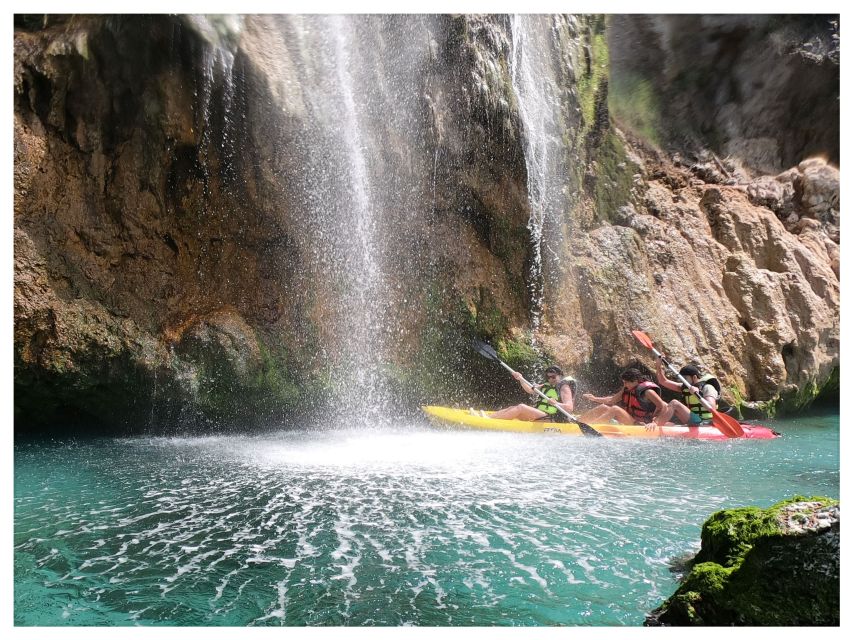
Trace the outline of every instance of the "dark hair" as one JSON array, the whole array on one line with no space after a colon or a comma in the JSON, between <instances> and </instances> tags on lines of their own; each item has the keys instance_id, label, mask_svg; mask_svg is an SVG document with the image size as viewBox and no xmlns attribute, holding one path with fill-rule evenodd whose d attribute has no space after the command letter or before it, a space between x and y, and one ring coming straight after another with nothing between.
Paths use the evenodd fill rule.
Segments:
<instances>
[{"instance_id":1,"label":"dark hair","mask_svg":"<svg viewBox=\"0 0 853 640\"><path fill-rule=\"evenodd\" d=\"M557 366L549 366L545 371L546 377L548 373L553 373L559 375L557 376L562 376L563 374L562 370Z\"/></svg>"},{"instance_id":2,"label":"dark hair","mask_svg":"<svg viewBox=\"0 0 853 640\"><path fill-rule=\"evenodd\" d=\"M620 378L623 381L632 382L636 381L639 382L645 379L645 377L639 369L633 368L627 368L621 373Z\"/></svg>"},{"instance_id":3,"label":"dark hair","mask_svg":"<svg viewBox=\"0 0 853 640\"><path fill-rule=\"evenodd\" d=\"M680 375L685 377L688 376L700 376L700 371L696 366L692 365L685 365L679 372Z\"/></svg>"}]
</instances>

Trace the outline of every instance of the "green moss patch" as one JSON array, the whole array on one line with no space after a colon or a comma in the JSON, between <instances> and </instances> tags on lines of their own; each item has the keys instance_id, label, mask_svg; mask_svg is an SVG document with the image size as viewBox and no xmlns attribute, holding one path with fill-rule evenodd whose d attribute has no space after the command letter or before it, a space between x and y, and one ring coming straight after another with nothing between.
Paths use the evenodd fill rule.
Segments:
<instances>
[{"instance_id":1,"label":"green moss patch","mask_svg":"<svg viewBox=\"0 0 853 640\"><path fill-rule=\"evenodd\" d=\"M498 351L499 355L504 362L514 369L520 371L532 371L547 365L547 359L538 351L532 346L531 342L528 338L522 339L516 339L508 338L500 341L498 345Z\"/></svg>"},{"instance_id":2,"label":"green moss patch","mask_svg":"<svg viewBox=\"0 0 853 640\"><path fill-rule=\"evenodd\" d=\"M596 107L598 95L602 90L606 92L609 73L609 52L602 19L593 23L589 39L589 51L590 55L589 72L580 74L576 82L576 87L584 128L581 132L582 136L592 126L596 118Z\"/></svg>"},{"instance_id":3,"label":"green moss patch","mask_svg":"<svg viewBox=\"0 0 853 640\"><path fill-rule=\"evenodd\" d=\"M796 496L765 509L750 507L725 510L713 514L703 526L701 551L697 554L691 571L673 596L651 614L650 623L673 625L749 625L753 626L838 625L840 614L839 520L811 529L789 526L789 519L802 524L816 517L816 513L837 508L838 502L832 498Z\"/></svg>"},{"instance_id":4,"label":"green moss patch","mask_svg":"<svg viewBox=\"0 0 853 640\"><path fill-rule=\"evenodd\" d=\"M593 194L599 216L609 221L613 219L619 208L627 204L631 198L631 190L633 186L633 164L627 161L624 146L611 128L604 137L601 145L598 149L595 159L597 164L596 178L593 189Z\"/></svg>"},{"instance_id":5,"label":"green moss patch","mask_svg":"<svg viewBox=\"0 0 853 640\"><path fill-rule=\"evenodd\" d=\"M610 85L609 104L610 109L619 124L657 147L661 146L663 126L662 121L662 110L657 93L651 81L640 76L626 75L612 81Z\"/></svg>"}]
</instances>

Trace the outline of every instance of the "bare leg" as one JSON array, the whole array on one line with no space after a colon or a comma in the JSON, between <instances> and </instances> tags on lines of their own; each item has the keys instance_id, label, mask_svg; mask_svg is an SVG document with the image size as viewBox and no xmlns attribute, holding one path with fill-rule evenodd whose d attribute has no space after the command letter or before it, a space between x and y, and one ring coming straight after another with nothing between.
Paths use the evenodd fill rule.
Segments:
<instances>
[{"instance_id":1,"label":"bare leg","mask_svg":"<svg viewBox=\"0 0 853 640\"><path fill-rule=\"evenodd\" d=\"M489 417L497 419L514 419L526 421L534 421L546 416L546 413L528 405L523 404L519 404L501 410L494 413Z\"/></svg>"},{"instance_id":2,"label":"bare leg","mask_svg":"<svg viewBox=\"0 0 853 640\"><path fill-rule=\"evenodd\" d=\"M602 405L588 411L578 418L582 421L589 423L603 423L608 422L614 418L622 424L632 425L637 423L633 417L622 408L618 406Z\"/></svg>"},{"instance_id":3,"label":"bare leg","mask_svg":"<svg viewBox=\"0 0 853 640\"><path fill-rule=\"evenodd\" d=\"M623 407L613 406L605 417L605 420L609 420L614 417L619 423L627 425L634 425L638 423Z\"/></svg>"},{"instance_id":4,"label":"bare leg","mask_svg":"<svg viewBox=\"0 0 853 640\"><path fill-rule=\"evenodd\" d=\"M619 423L627 425L634 425L638 423L626 410L618 406L604 405L593 409L580 416L580 421L591 423L603 423L608 422L612 419L616 419Z\"/></svg>"},{"instance_id":5,"label":"bare leg","mask_svg":"<svg viewBox=\"0 0 853 640\"><path fill-rule=\"evenodd\" d=\"M668 408L671 407L677 424L689 424L690 416L691 413L689 408L678 400L673 400L669 403Z\"/></svg>"},{"instance_id":6,"label":"bare leg","mask_svg":"<svg viewBox=\"0 0 853 640\"><path fill-rule=\"evenodd\" d=\"M609 411L610 407L607 405L600 405L587 411L579 416L579 420L586 423L597 422L602 422L603 415Z\"/></svg>"}]
</instances>

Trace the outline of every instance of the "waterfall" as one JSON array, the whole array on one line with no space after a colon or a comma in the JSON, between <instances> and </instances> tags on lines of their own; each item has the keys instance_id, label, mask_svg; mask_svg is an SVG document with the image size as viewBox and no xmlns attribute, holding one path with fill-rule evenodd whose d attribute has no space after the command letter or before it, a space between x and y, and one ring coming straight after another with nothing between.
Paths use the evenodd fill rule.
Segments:
<instances>
[{"instance_id":1,"label":"waterfall","mask_svg":"<svg viewBox=\"0 0 853 640\"><path fill-rule=\"evenodd\" d=\"M566 144L563 138L565 127L560 116L563 100L558 79L558 69L553 55L557 48L553 32L554 25L552 17L515 15L512 19L511 77L523 130L522 137L528 179L527 184L530 215L528 224L532 256L528 280L530 300L530 321L535 347L535 334L539 330L542 318L546 283L553 279L553 274L559 274L559 248L562 243L561 220L568 206L568 200L565 187L567 181Z\"/></svg>"},{"instance_id":2,"label":"waterfall","mask_svg":"<svg viewBox=\"0 0 853 640\"><path fill-rule=\"evenodd\" d=\"M183 19L189 28L201 35L206 44L201 53L202 63L201 74L194 92L197 107L195 125L201 133L200 148L205 160L200 163L206 200L210 199L210 179L207 154L211 145L218 147L223 159L221 170L226 180L234 181L235 177L233 173L235 156L234 123L234 100L235 84L233 75L236 44L242 25L242 19L238 16L185 16ZM211 129L215 101L219 101L222 118L221 129L214 134ZM212 139L211 135L216 135L218 139Z\"/></svg>"},{"instance_id":3,"label":"waterfall","mask_svg":"<svg viewBox=\"0 0 853 640\"><path fill-rule=\"evenodd\" d=\"M300 143L304 145L305 165L300 179L305 196L300 222L306 233L301 241L310 255L314 279L322 279L327 302L317 314L322 314L323 346L330 371L329 397L336 411L374 421L393 406L394 388L388 384L397 338L407 330L398 323L405 310L390 312L406 301L399 297L401 266L410 258L404 251L407 230L424 233L415 221L420 215L436 216L439 165L445 153L436 142L435 99L429 92L432 69L431 30L436 29L433 18L409 16L289 16L279 19L291 64L296 71L304 113ZM518 16L512 19L511 82L518 99L528 177L529 221L532 261L528 276L532 331L537 334L543 313L545 287L559 267L560 227L566 208L565 90L560 88L559 43L553 34L562 23L551 16Z\"/></svg>"},{"instance_id":4,"label":"waterfall","mask_svg":"<svg viewBox=\"0 0 853 640\"><path fill-rule=\"evenodd\" d=\"M338 368L347 373L347 381L338 392L339 400L346 406L368 414L383 411L386 397L381 372L383 342L379 338L383 328L383 311L387 306L386 285L379 260L379 245L381 238L376 234L378 211L372 195L371 177L365 155L369 151L364 138L366 134L360 119L363 104L356 102L356 90L360 88L353 80L353 68L358 62L351 50L355 31L344 17L332 16L328 22L334 44L335 75L342 109L340 125L343 148L348 169L344 192L347 198L341 227L347 240L339 246L338 258L343 260L348 285L341 301L347 308L341 328L348 337Z\"/></svg>"},{"instance_id":5,"label":"waterfall","mask_svg":"<svg viewBox=\"0 0 853 640\"><path fill-rule=\"evenodd\" d=\"M247 24L256 46L260 69L274 100L252 112L270 126L272 135L251 141L262 154L250 171L281 186L282 232L298 253L299 273L282 272L281 285L292 288L282 297L310 319L299 347L309 359L305 368L325 382L316 396L334 416L374 423L395 406L395 393L408 393L396 384L395 367L407 369L404 339L417 333L408 281L421 277L412 252L432 250L424 219L440 219L438 199L464 208L466 199L445 198L440 190L455 187L441 182L442 163L477 157L480 150L465 150L469 129L454 119L452 110L469 100L454 82L455 56L466 52L451 40L445 54L432 35L447 28L442 18L423 16L352 16L286 15ZM566 98L562 18L547 16L517 16L482 23L482 65L493 72L480 90L487 96L511 89L517 98L529 206L530 270L526 277L534 348L545 309L546 291L556 282L562 241L561 229L566 210ZM229 170L235 131L229 111L238 100L251 101L253 94L233 91L234 57L220 53L220 57L208 59L199 99L204 118L210 110L210 79L225 78L221 96L225 118L222 135L224 170ZM469 175L472 200L482 178ZM240 61L237 65L240 76L257 72ZM451 83L438 90L432 86L438 77ZM498 135L498 127L487 124L486 135ZM508 72L493 60L509 61ZM262 36L258 25L270 28Z\"/></svg>"},{"instance_id":6,"label":"waterfall","mask_svg":"<svg viewBox=\"0 0 853 640\"><path fill-rule=\"evenodd\" d=\"M305 196L299 216L302 246L309 254L313 272L305 284L326 298L314 303L322 317L324 359L330 368L328 397L335 413L374 423L394 405L388 382L390 363L387 346L395 336L394 287L390 274L405 258L396 239L405 227L400 215L425 204L424 181L430 166L424 169L420 79L421 63L429 58L422 18L405 19L392 16L287 16L280 20L291 63L296 70L304 111L298 138L304 150L304 165L296 177Z\"/></svg>"}]
</instances>

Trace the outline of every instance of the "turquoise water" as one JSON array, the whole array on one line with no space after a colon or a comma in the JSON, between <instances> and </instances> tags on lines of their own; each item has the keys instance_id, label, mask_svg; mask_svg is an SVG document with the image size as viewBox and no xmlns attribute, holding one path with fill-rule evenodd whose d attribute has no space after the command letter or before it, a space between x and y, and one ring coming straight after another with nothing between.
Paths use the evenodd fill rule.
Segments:
<instances>
[{"instance_id":1,"label":"turquoise water","mask_svg":"<svg viewBox=\"0 0 853 640\"><path fill-rule=\"evenodd\" d=\"M14 621L22 625L636 625L677 587L670 560L698 550L702 522L717 509L747 505L766 506L795 494L839 496L839 418L832 416L774 423L785 437L771 441L622 441L534 435L432 430L422 425L393 430L314 432L192 438L103 439L16 443L14 503L15 570Z\"/></svg>"}]
</instances>

